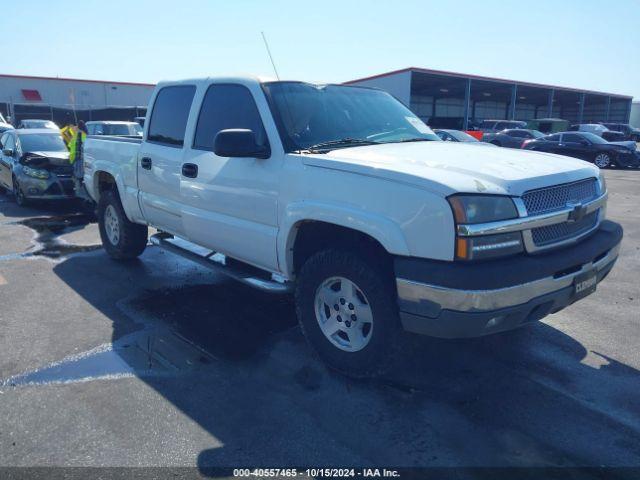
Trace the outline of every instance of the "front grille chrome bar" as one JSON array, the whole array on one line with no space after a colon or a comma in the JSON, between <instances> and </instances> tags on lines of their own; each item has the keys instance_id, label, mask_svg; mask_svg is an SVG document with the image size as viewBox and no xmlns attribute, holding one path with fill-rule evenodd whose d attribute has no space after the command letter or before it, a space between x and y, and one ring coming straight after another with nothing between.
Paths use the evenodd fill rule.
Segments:
<instances>
[{"instance_id":1,"label":"front grille chrome bar","mask_svg":"<svg viewBox=\"0 0 640 480\"><path fill-rule=\"evenodd\" d=\"M470 237L524 231L551 225L571 221L570 216L575 209L567 207L563 209L543 214L523 217L507 220L477 224L461 224L457 226L457 235L463 237ZM583 204L584 209L583 214L586 215L597 210L606 204L608 193L605 192L603 195L590 202Z\"/></svg>"}]
</instances>

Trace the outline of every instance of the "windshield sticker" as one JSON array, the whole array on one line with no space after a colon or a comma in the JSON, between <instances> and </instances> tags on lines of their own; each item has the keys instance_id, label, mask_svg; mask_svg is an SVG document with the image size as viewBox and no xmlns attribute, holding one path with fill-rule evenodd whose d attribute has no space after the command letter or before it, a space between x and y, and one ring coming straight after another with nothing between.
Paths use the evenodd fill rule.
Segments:
<instances>
[{"instance_id":1,"label":"windshield sticker","mask_svg":"<svg viewBox=\"0 0 640 480\"><path fill-rule=\"evenodd\" d=\"M406 120L417 130L421 133L426 134L430 134L434 133L432 131L423 121L416 117L406 116Z\"/></svg>"}]
</instances>

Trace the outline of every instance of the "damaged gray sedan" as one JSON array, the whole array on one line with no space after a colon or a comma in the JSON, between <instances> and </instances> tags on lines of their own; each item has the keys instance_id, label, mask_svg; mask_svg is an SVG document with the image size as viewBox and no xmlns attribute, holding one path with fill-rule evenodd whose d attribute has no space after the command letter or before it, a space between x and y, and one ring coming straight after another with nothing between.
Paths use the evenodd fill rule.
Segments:
<instances>
[{"instance_id":1,"label":"damaged gray sedan","mask_svg":"<svg viewBox=\"0 0 640 480\"><path fill-rule=\"evenodd\" d=\"M48 129L18 129L4 132L0 138L3 153L0 157L0 187L12 192L16 201L19 205L24 205L33 200L59 200L75 198L73 175L73 168L69 161L69 153L59 131Z\"/></svg>"}]
</instances>

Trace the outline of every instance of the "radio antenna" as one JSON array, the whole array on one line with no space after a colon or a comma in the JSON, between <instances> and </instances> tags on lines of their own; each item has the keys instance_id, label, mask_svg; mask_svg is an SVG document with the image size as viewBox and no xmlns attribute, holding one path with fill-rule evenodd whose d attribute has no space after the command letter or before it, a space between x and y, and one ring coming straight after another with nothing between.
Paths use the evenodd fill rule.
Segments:
<instances>
[{"instance_id":1,"label":"radio antenna","mask_svg":"<svg viewBox=\"0 0 640 480\"><path fill-rule=\"evenodd\" d=\"M277 80L280 80L280 78L274 61L264 32L261 32L262 37L269 57L276 76Z\"/></svg>"}]
</instances>

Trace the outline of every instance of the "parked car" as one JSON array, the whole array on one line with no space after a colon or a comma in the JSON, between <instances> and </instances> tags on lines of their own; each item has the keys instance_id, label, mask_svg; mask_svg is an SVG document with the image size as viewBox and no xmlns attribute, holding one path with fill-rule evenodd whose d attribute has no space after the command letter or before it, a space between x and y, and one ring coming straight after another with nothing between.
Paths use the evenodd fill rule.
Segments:
<instances>
[{"instance_id":1,"label":"parked car","mask_svg":"<svg viewBox=\"0 0 640 480\"><path fill-rule=\"evenodd\" d=\"M15 128L11 124L7 122L7 120L3 117L1 113L0 114L0 133L5 132L3 131L9 130Z\"/></svg>"},{"instance_id":2,"label":"parked car","mask_svg":"<svg viewBox=\"0 0 640 480\"><path fill-rule=\"evenodd\" d=\"M536 130L522 129L508 129L497 133L488 133L483 136L483 141L497 146L511 148L521 148L524 142L528 140L544 137L543 133Z\"/></svg>"},{"instance_id":3,"label":"parked car","mask_svg":"<svg viewBox=\"0 0 640 480\"><path fill-rule=\"evenodd\" d=\"M91 121L86 123L88 135L102 135L123 136L142 137L142 128L139 123L135 122L117 121Z\"/></svg>"},{"instance_id":4,"label":"parked car","mask_svg":"<svg viewBox=\"0 0 640 480\"><path fill-rule=\"evenodd\" d=\"M543 118L541 119L532 119L527 122L527 129L537 130L543 133L548 134L560 132L569 130L571 124L566 120L559 119L555 118Z\"/></svg>"},{"instance_id":5,"label":"parked car","mask_svg":"<svg viewBox=\"0 0 640 480\"><path fill-rule=\"evenodd\" d=\"M437 129L433 131L440 139L444 141L455 142L467 143L477 145L490 145L480 141L473 136L465 132L459 130L441 129Z\"/></svg>"},{"instance_id":6,"label":"parked car","mask_svg":"<svg viewBox=\"0 0 640 480\"><path fill-rule=\"evenodd\" d=\"M640 142L640 128L637 128L629 124L623 123L603 123L604 126L610 130L622 133L624 135L624 139L637 142Z\"/></svg>"},{"instance_id":7,"label":"parked car","mask_svg":"<svg viewBox=\"0 0 640 480\"><path fill-rule=\"evenodd\" d=\"M44 129L61 130L54 122L50 120L36 119L24 119L19 122L18 129Z\"/></svg>"},{"instance_id":8,"label":"parked car","mask_svg":"<svg viewBox=\"0 0 640 480\"><path fill-rule=\"evenodd\" d=\"M605 140L613 142L618 141L625 141L625 135L619 132L612 131L603 125L599 124L578 124L570 126L570 131L574 131L587 132L594 134L601 137Z\"/></svg>"},{"instance_id":9,"label":"parked car","mask_svg":"<svg viewBox=\"0 0 640 480\"><path fill-rule=\"evenodd\" d=\"M69 163L69 153L60 133L51 129L17 129L4 132L0 138L2 146L2 154L0 158L0 187L12 192L16 201L19 205L24 205L33 200L52 200L69 199L75 196L72 175L72 167Z\"/></svg>"},{"instance_id":10,"label":"parked car","mask_svg":"<svg viewBox=\"0 0 640 480\"><path fill-rule=\"evenodd\" d=\"M89 136L85 145L85 186L98 204L99 231L106 253L119 261L137 258L146 248L149 225L161 231L150 238L153 244L273 294L293 292L300 324L310 344L331 367L354 376L372 376L383 372L398 349L402 330L448 338L478 336L508 330L538 320L590 294L611 269L618 255L623 228L605 218L607 194L602 171L584 161L538 153L443 142L404 105L383 90L354 86L262 81L244 77L224 77L159 83L152 94L148 122L143 139Z\"/></svg>"},{"instance_id":11,"label":"parked car","mask_svg":"<svg viewBox=\"0 0 640 480\"><path fill-rule=\"evenodd\" d=\"M637 151L635 142L608 142L601 137L589 132L579 132L572 131L554 134L525 142L523 149L554 153L569 156L592 162L600 168L606 168L611 166L624 167L640 167L640 156Z\"/></svg>"},{"instance_id":12,"label":"parked car","mask_svg":"<svg viewBox=\"0 0 640 480\"><path fill-rule=\"evenodd\" d=\"M483 120L480 124L478 128L481 131L487 133L494 133L499 132L506 129L522 129L527 127L527 122L521 121L499 120Z\"/></svg>"}]
</instances>

